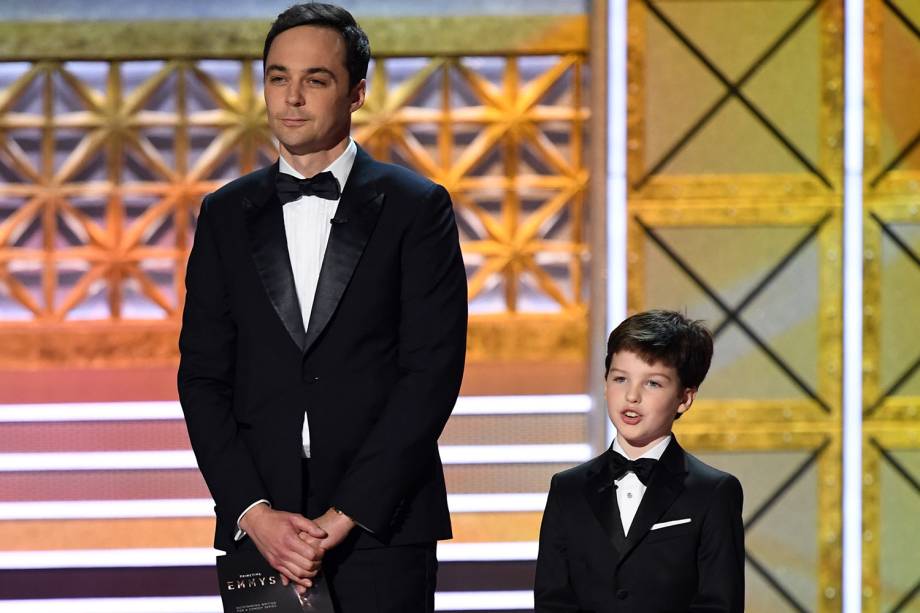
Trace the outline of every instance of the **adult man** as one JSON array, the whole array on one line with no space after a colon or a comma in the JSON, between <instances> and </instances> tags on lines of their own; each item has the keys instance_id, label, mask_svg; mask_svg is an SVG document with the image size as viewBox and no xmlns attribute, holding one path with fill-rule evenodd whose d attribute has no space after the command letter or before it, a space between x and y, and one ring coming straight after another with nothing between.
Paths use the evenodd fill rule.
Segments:
<instances>
[{"instance_id":1,"label":"adult man","mask_svg":"<svg viewBox=\"0 0 920 613\"><path fill-rule=\"evenodd\" d=\"M322 564L339 613L432 611L436 568L435 541L450 537L450 523L437 440L457 397L463 366L467 317L466 281L450 199L443 188L409 171L374 161L349 139L351 114L364 103L369 44L350 14L337 6L313 3L291 7L279 16L266 38L264 92L270 127L280 145L280 162L234 181L204 199L188 267L187 294L180 345L179 392L193 448L217 508L216 547L231 552L255 546L284 577L306 588Z\"/></svg>"}]
</instances>

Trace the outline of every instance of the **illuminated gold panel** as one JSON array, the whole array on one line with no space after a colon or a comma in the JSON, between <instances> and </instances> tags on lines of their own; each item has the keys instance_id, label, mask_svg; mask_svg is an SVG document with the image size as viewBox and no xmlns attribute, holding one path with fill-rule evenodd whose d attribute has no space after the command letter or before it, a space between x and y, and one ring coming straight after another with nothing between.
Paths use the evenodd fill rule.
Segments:
<instances>
[{"instance_id":1,"label":"illuminated gold panel","mask_svg":"<svg viewBox=\"0 0 920 613\"><path fill-rule=\"evenodd\" d=\"M716 334L714 362L692 411L675 426L681 441L712 463L738 475L745 488L745 520L748 524L747 611L805 610L840 610L841 395L842 31L842 2L801 0L751 2L738 0L629 0L628 186L628 301L630 313L652 307L677 309L706 321ZM782 526L791 515L798 517L795 526Z\"/></svg>"},{"instance_id":2,"label":"illuminated gold panel","mask_svg":"<svg viewBox=\"0 0 920 613\"><path fill-rule=\"evenodd\" d=\"M272 161L276 154L264 117L259 56L264 23L236 22L219 25L228 36L207 36L220 44L209 50L188 30L205 31L203 24L146 24L143 38L128 24L40 24L60 34L51 47L40 46L10 24L0 26L6 63L0 79L0 367L174 363L186 259L201 198L223 183ZM447 186L454 200L470 282L470 359L583 361L587 348L585 201L589 182L584 138L587 122L587 18L577 17L369 20L368 28L375 43L367 104L354 118L354 138L379 159L401 163Z\"/></svg>"},{"instance_id":3,"label":"illuminated gold panel","mask_svg":"<svg viewBox=\"0 0 920 613\"><path fill-rule=\"evenodd\" d=\"M871 0L866 2L865 39L864 328L863 565L863 611L913 611L920 607L920 573L917 563L916 517L920 514L920 369L916 316L920 290L920 162L920 116L916 111L920 95L920 10L916 2Z\"/></svg>"}]
</instances>

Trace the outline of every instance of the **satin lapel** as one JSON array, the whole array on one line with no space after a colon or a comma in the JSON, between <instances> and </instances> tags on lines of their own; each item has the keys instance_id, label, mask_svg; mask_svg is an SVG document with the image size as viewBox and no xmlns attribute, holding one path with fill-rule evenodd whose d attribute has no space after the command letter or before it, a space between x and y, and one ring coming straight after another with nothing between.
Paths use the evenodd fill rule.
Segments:
<instances>
[{"instance_id":1,"label":"satin lapel","mask_svg":"<svg viewBox=\"0 0 920 613\"><path fill-rule=\"evenodd\" d=\"M276 312L294 343L303 351L305 334L302 316L297 297L292 269L288 252L281 204L275 193L274 178L277 173L277 164L266 173L268 179L262 182L260 193L244 198L244 214L250 249L255 266L264 288Z\"/></svg>"},{"instance_id":2,"label":"satin lapel","mask_svg":"<svg viewBox=\"0 0 920 613\"><path fill-rule=\"evenodd\" d=\"M599 465L596 473L587 479L584 493L590 508L607 535L610 542L621 558L626 548L626 542L616 497L616 488L610 475L606 453L598 458Z\"/></svg>"},{"instance_id":3,"label":"satin lapel","mask_svg":"<svg viewBox=\"0 0 920 613\"><path fill-rule=\"evenodd\" d=\"M626 539L626 548L621 557L621 561L631 552L646 535L650 529L670 507L683 490L686 471L683 451L677 443L676 439L672 439L668 446L653 474L635 516Z\"/></svg>"},{"instance_id":4,"label":"satin lapel","mask_svg":"<svg viewBox=\"0 0 920 613\"><path fill-rule=\"evenodd\" d=\"M307 353L320 336L332 317L349 283L374 229L383 206L384 194L377 192L368 177L368 166L375 162L365 153L359 149L355 162L344 190L334 218L318 281L303 350Z\"/></svg>"}]
</instances>

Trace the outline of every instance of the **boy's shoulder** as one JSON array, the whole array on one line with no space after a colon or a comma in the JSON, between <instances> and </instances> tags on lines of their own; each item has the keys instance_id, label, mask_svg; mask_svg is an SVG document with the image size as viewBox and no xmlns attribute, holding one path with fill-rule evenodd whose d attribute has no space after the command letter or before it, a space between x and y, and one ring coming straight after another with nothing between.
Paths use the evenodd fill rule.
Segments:
<instances>
[{"instance_id":1,"label":"boy's shoulder","mask_svg":"<svg viewBox=\"0 0 920 613\"><path fill-rule=\"evenodd\" d=\"M691 453L684 450L683 452L687 469L688 472L696 475L701 479L709 481L721 481L729 478L734 479L734 475L708 464Z\"/></svg>"},{"instance_id":2,"label":"boy's shoulder","mask_svg":"<svg viewBox=\"0 0 920 613\"><path fill-rule=\"evenodd\" d=\"M608 451L604 451L603 453L587 461L553 475L551 486L554 489L566 489L583 487L585 483L599 474L603 469L607 462L607 455Z\"/></svg>"},{"instance_id":3,"label":"boy's shoulder","mask_svg":"<svg viewBox=\"0 0 920 613\"><path fill-rule=\"evenodd\" d=\"M689 452L683 451L687 475L685 482L685 487L703 488L712 490L719 489L724 489L741 492L741 485L739 480L731 473L721 470L706 463Z\"/></svg>"}]
</instances>

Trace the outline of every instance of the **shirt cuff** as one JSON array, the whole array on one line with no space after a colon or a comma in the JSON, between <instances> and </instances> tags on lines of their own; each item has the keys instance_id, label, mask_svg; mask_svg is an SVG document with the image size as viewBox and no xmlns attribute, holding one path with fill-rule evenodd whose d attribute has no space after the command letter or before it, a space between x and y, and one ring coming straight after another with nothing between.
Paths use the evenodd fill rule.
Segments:
<instances>
[{"instance_id":1,"label":"shirt cuff","mask_svg":"<svg viewBox=\"0 0 920 613\"><path fill-rule=\"evenodd\" d=\"M245 531L240 527L240 522L246 513L254 507L259 504L264 503L271 507L271 503L265 499L261 499L254 502L245 509L242 512L239 516L237 522L237 531L234 536L234 542L237 542L241 540L247 535Z\"/></svg>"}]
</instances>

